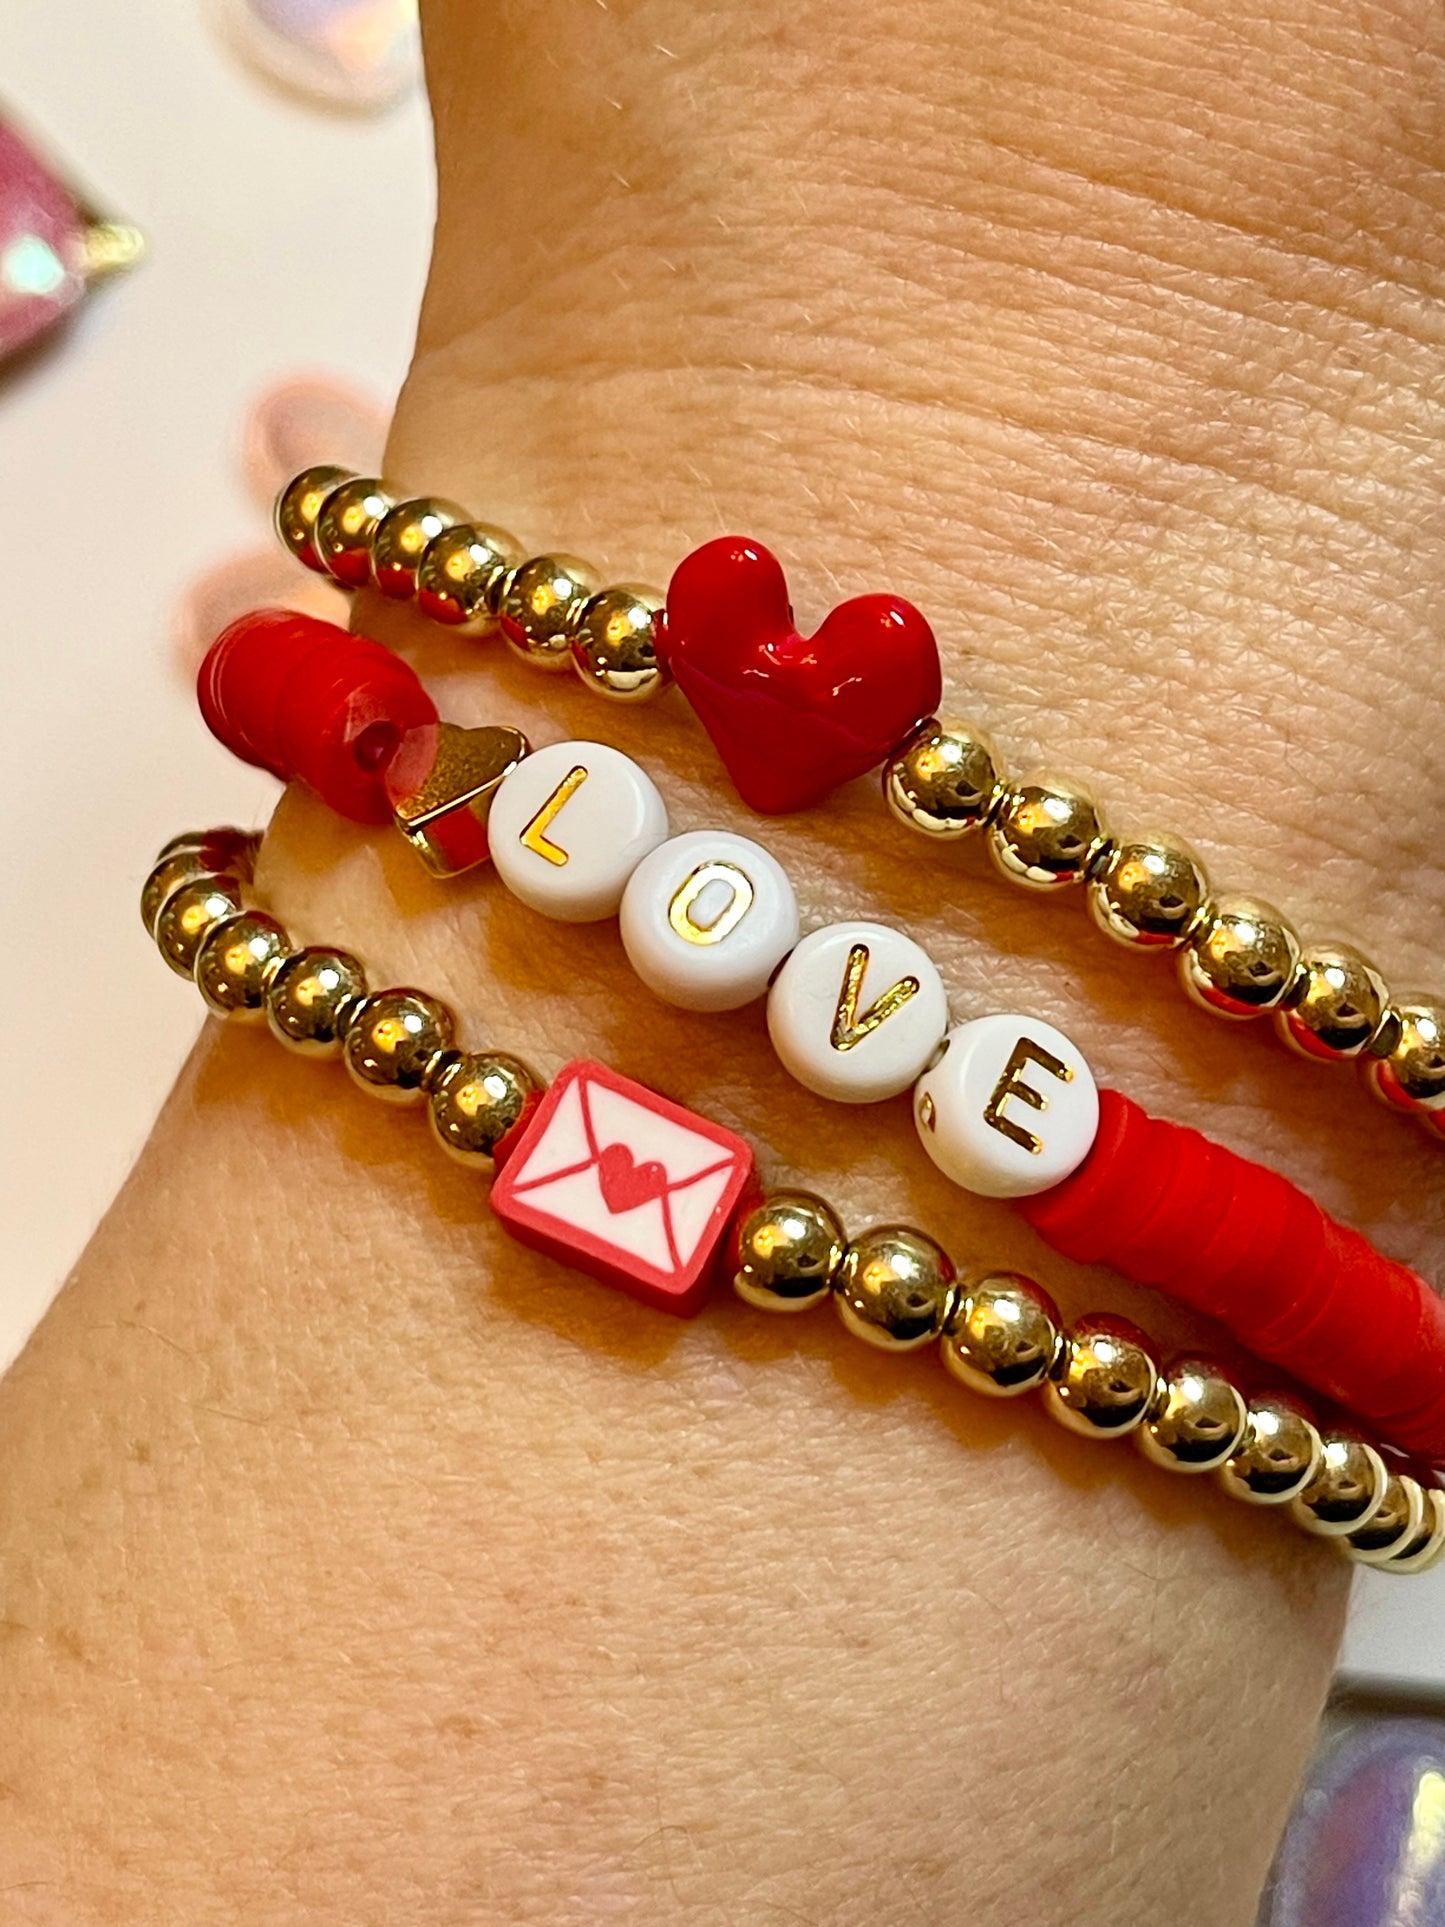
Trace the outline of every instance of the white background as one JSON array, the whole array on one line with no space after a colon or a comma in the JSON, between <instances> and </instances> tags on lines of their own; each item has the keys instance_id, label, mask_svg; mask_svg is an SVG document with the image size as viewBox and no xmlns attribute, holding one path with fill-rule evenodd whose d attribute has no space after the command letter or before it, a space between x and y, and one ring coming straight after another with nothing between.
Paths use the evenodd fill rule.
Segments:
<instances>
[{"instance_id":1,"label":"white background","mask_svg":"<svg viewBox=\"0 0 1445 1927\"><path fill-rule=\"evenodd\" d=\"M198 0L0 0L4 109L40 138L105 212L141 225L152 250L142 270L100 292L59 352L0 385L0 641L8 700L0 783L9 860L1 880L9 1038L0 1103L4 1246L0 1284L0 1363L13 1355L55 1291L138 1149L197 1025L194 993L159 966L140 929L136 898L152 852L179 827L264 820L273 786L232 762L201 727L171 646L171 613L185 584L206 566L264 535L240 475L237 438L249 404L268 383L297 371L332 370L387 396L400 384L424 271L430 195L428 132L419 99L377 120L327 115L269 91L217 43ZM1361 1582L1347 1660L1353 1670L1445 1683L1445 1570L1429 1581Z\"/></svg>"}]
</instances>

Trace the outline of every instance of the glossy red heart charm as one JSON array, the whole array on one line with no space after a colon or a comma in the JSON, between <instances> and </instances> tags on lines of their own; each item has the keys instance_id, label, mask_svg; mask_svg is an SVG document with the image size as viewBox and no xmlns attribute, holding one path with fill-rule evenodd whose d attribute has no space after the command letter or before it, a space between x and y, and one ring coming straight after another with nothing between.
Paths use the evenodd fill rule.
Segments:
<instances>
[{"instance_id":1,"label":"glossy red heart charm","mask_svg":"<svg viewBox=\"0 0 1445 1927\"><path fill-rule=\"evenodd\" d=\"M642 1206L662 1196L668 1185L667 1173L662 1164L654 1160L637 1163L628 1147L621 1143L611 1143L602 1148L597 1159L598 1179L603 1198L609 1211L616 1214Z\"/></svg>"},{"instance_id":2,"label":"glossy red heart charm","mask_svg":"<svg viewBox=\"0 0 1445 1927\"><path fill-rule=\"evenodd\" d=\"M725 536L688 554L672 576L666 605L665 650L669 667L712 738L745 802L761 813L796 811L881 763L939 706L943 689L936 640L924 616L906 600L879 594L858 597L835 607L812 637L802 636L794 625L783 568L770 552L749 538Z\"/></svg>"}]
</instances>

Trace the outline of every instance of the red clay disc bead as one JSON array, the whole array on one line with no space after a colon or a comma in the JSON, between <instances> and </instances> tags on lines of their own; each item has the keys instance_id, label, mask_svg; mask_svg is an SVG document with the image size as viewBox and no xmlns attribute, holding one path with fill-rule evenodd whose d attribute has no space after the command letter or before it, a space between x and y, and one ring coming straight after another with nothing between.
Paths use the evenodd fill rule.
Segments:
<instances>
[{"instance_id":1,"label":"red clay disc bead","mask_svg":"<svg viewBox=\"0 0 1445 1927\"><path fill-rule=\"evenodd\" d=\"M1149 1284L1220 1320L1244 1345L1363 1418L1400 1446L1435 1460L1445 1459L1445 1303L1417 1274L1379 1253L1362 1235L1336 1222L1287 1179L1183 1127L1152 1118L1115 1091L1100 1092L1100 1126L1094 1146L1078 1171L1052 1190L1016 1201L1016 1208L1059 1252L1085 1263L1106 1263L1137 1282Z\"/></svg>"}]
</instances>

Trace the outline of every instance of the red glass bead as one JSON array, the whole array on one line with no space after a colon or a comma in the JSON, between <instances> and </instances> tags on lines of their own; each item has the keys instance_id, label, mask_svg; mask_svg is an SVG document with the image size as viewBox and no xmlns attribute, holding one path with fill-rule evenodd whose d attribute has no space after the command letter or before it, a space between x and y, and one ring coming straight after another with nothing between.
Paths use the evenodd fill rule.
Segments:
<instances>
[{"instance_id":1,"label":"red glass bead","mask_svg":"<svg viewBox=\"0 0 1445 1927\"><path fill-rule=\"evenodd\" d=\"M744 801L759 812L778 813L800 809L879 764L940 706L942 681L936 640L924 616L908 602L888 595L867 595L839 604L810 638L795 628L783 568L769 551L748 538L725 536L687 555L671 578L659 651L702 721Z\"/></svg>"},{"instance_id":2,"label":"red glass bead","mask_svg":"<svg viewBox=\"0 0 1445 1927\"><path fill-rule=\"evenodd\" d=\"M565 1066L524 1130L491 1190L492 1209L512 1236L649 1304L677 1315L691 1316L702 1308L733 1215L753 1181L753 1153L743 1139L600 1064L580 1060Z\"/></svg>"}]
</instances>

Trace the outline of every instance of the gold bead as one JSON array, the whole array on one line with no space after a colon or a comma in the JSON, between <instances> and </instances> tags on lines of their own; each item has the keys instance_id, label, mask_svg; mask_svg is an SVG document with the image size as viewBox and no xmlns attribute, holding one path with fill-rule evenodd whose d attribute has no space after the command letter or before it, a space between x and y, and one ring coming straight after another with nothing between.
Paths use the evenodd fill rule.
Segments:
<instances>
[{"instance_id":1,"label":"gold bead","mask_svg":"<svg viewBox=\"0 0 1445 1927\"><path fill-rule=\"evenodd\" d=\"M1445 1110L1445 1004L1422 996L1394 1001L1390 1007L1393 1043L1388 1055L1368 1060L1365 1077L1374 1093L1387 1104L1414 1113L1435 1113Z\"/></svg>"},{"instance_id":2,"label":"gold bead","mask_svg":"<svg viewBox=\"0 0 1445 1927\"><path fill-rule=\"evenodd\" d=\"M422 497L401 501L384 515L375 528L370 545L372 579L382 594L393 599L409 599L416 594L418 566L429 544L441 533L465 521L465 511L455 504L440 498Z\"/></svg>"},{"instance_id":3,"label":"gold bead","mask_svg":"<svg viewBox=\"0 0 1445 1927\"><path fill-rule=\"evenodd\" d=\"M735 1231L733 1243L733 1285L739 1297L753 1307L767 1311L790 1312L808 1310L828 1296L849 1248L840 1221L827 1202L803 1191L783 1191L769 1195L743 1218Z\"/></svg>"},{"instance_id":4,"label":"gold bead","mask_svg":"<svg viewBox=\"0 0 1445 1927\"><path fill-rule=\"evenodd\" d=\"M1095 924L1116 941L1136 948L1176 948L1191 936L1208 909L1208 879L1202 861L1187 843L1166 831L1128 837L1118 842L1088 884L1088 905Z\"/></svg>"},{"instance_id":5,"label":"gold bead","mask_svg":"<svg viewBox=\"0 0 1445 1927\"><path fill-rule=\"evenodd\" d=\"M380 522L396 503L393 494L377 478L353 477L332 490L326 497L316 518L313 545L325 573L344 587L355 589L366 585L371 575L371 541Z\"/></svg>"},{"instance_id":6,"label":"gold bead","mask_svg":"<svg viewBox=\"0 0 1445 1927\"><path fill-rule=\"evenodd\" d=\"M584 602L571 641L573 662L583 682L596 693L621 701L642 701L659 694L671 679L659 659L657 615L666 602L661 591L639 585L627 584L603 589Z\"/></svg>"},{"instance_id":7,"label":"gold bead","mask_svg":"<svg viewBox=\"0 0 1445 1927\"><path fill-rule=\"evenodd\" d=\"M1433 1486L1424 1489L1424 1514L1418 1534L1403 1545L1399 1551L1374 1568L1386 1574L1405 1576L1429 1571L1445 1559L1445 1493Z\"/></svg>"},{"instance_id":8,"label":"gold bead","mask_svg":"<svg viewBox=\"0 0 1445 1927\"><path fill-rule=\"evenodd\" d=\"M264 1017L267 984L291 949L286 931L275 919L257 910L243 911L220 920L209 929L198 947L192 972L205 1004L214 1015L238 1021L261 1021Z\"/></svg>"},{"instance_id":9,"label":"gold bead","mask_svg":"<svg viewBox=\"0 0 1445 1927\"><path fill-rule=\"evenodd\" d=\"M346 1068L359 1086L387 1102L405 1104L419 1102L426 1096L431 1076L442 1067L436 1061L452 1047L453 1016L443 1003L418 990L400 986L369 994L351 1016L345 1030L342 1053Z\"/></svg>"},{"instance_id":10,"label":"gold bead","mask_svg":"<svg viewBox=\"0 0 1445 1927\"><path fill-rule=\"evenodd\" d=\"M1063 1343L1058 1311L1048 1294L1031 1279L1015 1273L990 1272L961 1287L940 1343L941 1358L951 1374L975 1393L995 1397L1013 1397L1036 1389L1046 1378Z\"/></svg>"},{"instance_id":11,"label":"gold bead","mask_svg":"<svg viewBox=\"0 0 1445 1927\"><path fill-rule=\"evenodd\" d=\"M1379 1034L1388 1008L1388 990L1379 972L1353 948L1342 944L1310 944L1302 953L1298 984L1287 1005L1277 1012L1274 1020L1282 1040L1301 1055L1331 1061L1359 1056Z\"/></svg>"},{"instance_id":12,"label":"gold bead","mask_svg":"<svg viewBox=\"0 0 1445 1927\"><path fill-rule=\"evenodd\" d=\"M1067 1428L1085 1437L1121 1437L1139 1427L1154 1403L1161 1383L1159 1368L1146 1336L1128 1321L1100 1314L1084 1316L1065 1336L1046 1383L1045 1399L1052 1416Z\"/></svg>"},{"instance_id":13,"label":"gold bead","mask_svg":"<svg viewBox=\"0 0 1445 1927\"><path fill-rule=\"evenodd\" d=\"M536 1107L544 1087L534 1073L516 1057L498 1053L456 1053L430 1086L428 1113L430 1128L441 1148L462 1165L489 1172L495 1169L499 1149Z\"/></svg>"},{"instance_id":14,"label":"gold bead","mask_svg":"<svg viewBox=\"0 0 1445 1927\"><path fill-rule=\"evenodd\" d=\"M1145 1458L1165 1469L1183 1473L1202 1473L1218 1470L1237 1450L1245 1434L1248 1418L1248 1404L1235 1382L1216 1362L1189 1356L1172 1363L1165 1372L1155 1400L1135 1439Z\"/></svg>"},{"instance_id":15,"label":"gold bead","mask_svg":"<svg viewBox=\"0 0 1445 1927\"><path fill-rule=\"evenodd\" d=\"M520 563L505 580L499 606L499 622L506 640L523 658L538 666L559 671L570 663L572 636L585 603L600 587L596 574L587 564L569 556L539 556Z\"/></svg>"},{"instance_id":16,"label":"gold bead","mask_svg":"<svg viewBox=\"0 0 1445 1927\"><path fill-rule=\"evenodd\" d=\"M1288 1504L1309 1488L1319 1473L1323 1455L1323 1439L1301 1403L1284 1394L1267 1394L1250 1400L1248 1420L1240 1446L1220 1471L1220 1481L1232 1498L1259 1505Z\"/></svg>"},{"instance_id":17,"label":"gold bead","mask_svg":"<svg viewBox=\"0 0 1445 1927\"><path fill-rule=\"evenodd\" d=\"M1363 1439L1338 1431L1324 1435L1321 1462L1314 1479L1291 1504L1291 1516L1302 1529L1320 1536L1341 1537L1368 1525L1385 1500L1389 1472L1380 1453Z\"/></svg>"},{"instance_id":18,"label":"gold bead","mask_svg":"<svg viewBox=\"0 0 1445 1927\"><path fill-rule=\"evenodd\" d=\"M1300 943L1291 925L1273 905L1253 897L1233 896L1217 901L1179 957L1181 978L1191 998L1209 1011L1234 1018L1248 1018L1279 1007L1296 987L1301 959Z\"/></svg>"},{"instance_id":19,"label":"gold bead","mask_svg":"<svg viewBox=\"0 0 1445 1927\"><path fill-rule=\"evenodd\" d=\"M157 915L154 937L161 954L176 974L190 978L200 944L213 926L224 918L235 914L243 908L242 885L235 876L203 876L170 891Z\"/></svg>"},{"instance_id":20,"label":"gold bead","mask_svg":"<svg viewBox=\"0 0 1445 1927\"><path fill-rule=\"evenodd\" d=\"M157 864L174 853L208 848L226 851L234 855L234 860L226 866L232 874L249 875L254 866L254 860L262 841L262 832L244 831L231 825L204 830L184 832L170 839L157 854Z\"/></svg>"},{"instance_id":21,"label":"gold bead","mask_svg":"<svg viewBox=\"0 0 1445 1927\"><path fill-rule=\"evenodd\" d=\"M1002 797L1003 767L991 736L964 721L930 719L884 764L883 789L888 806L899 819L922 834L939 839L959 838L983 825Z\"/></svg>"},{"instance_id":22,"label":"gold bead","mask_svg":"<svg viewBox=\"0 0 1445 1927\"><path fill-rule=\"evenodd\" d=\"M1040 775L1007 786L986 832L988 850L999 872L1012 880L1033 888L1048 889L1079 883L1108 850L1108 839L1099 810L1086 787L1069 780Z\"/></svg>"},{"instance_id":23,"label":"gold bead","mask_svg":"<svg viewBox=\"0 0 1445 1927\"><path fill-rule=\"evenodd\" d=\"M531 751L523 733L505 725L487 725L466 729L444 721L437 724L432 762L418 790L392 799L394 825L432 876L445 878L461 874L490 857L486 831L493 801L506 778Z\"/></svg>"},{"instance_id":24,"label":"gold bead","mask_svg":"<svg viewBox=\"0 0 1445 1927\"><path fill-rule=\"evenodd\" d=\"M833 1300L843 1323L853 1335L884 1350L912 1350L937 1337L944 1328L955 1295L954 1268L944 1251L923 1233L905 1226L882 1226L867 1231L851 1242L833 1283Z\"/></svg>"},{"instance_id":25,"label":"gold bead","mask_svg":"<svg viewBox=\"0 0 1445 1927\"><path fill-rule=\"evenodd\" d=\"M520 554L520 545L507 532L485 525L461 522L439 533L426 548L417 566L416 595L419 610L430 620L457 629L462 635L476 635L492 627L496 622L501 591L507 575Z\"/></svg>"},{"instance_id":26,"label":"gold bead","mask_svg":"<svg viewBox=\"0 0 1445 1927\"><path fill-rule=\"evenodd\" d=\"M236 830L225 829L198 835L190 839L176 839L165 847L145 882L141 896L141 916L148 934L154 937L158 914L168 895L182 884L208 877L227 876L248 880L253 873L255 850L259 840Z\"/></svg>"},{"instance_id":27,"label":"gold bead","mask_svg":"<svg viewBox=\"0 0 1445 1927\"><path fill-rule=\"evenodd\" d=\"M274 508L274 527L283 546L309 569L322 574L328 573L315 547L315 534L318 517L329 495L342 484L356 479L350 470L332 465L318 465L306 469L286 484L277 497Z\"/></svg>"},{"instance_id":28,"label":"gold bead","mask_svg":"<svg viewBox=\"0 0 1445 1927\"><path fill-rule=\"evenodd\" d=\"M1425 1493L1419 1482L1410 1475L1390 1471L1383 1500L1368 1524L1346 1535L1345 1542L1355 1563L1373 1566L1386 1564L1395 1555L1403 1554L1419 1536L1425 1514Z\"/></svg>"},{"instance_id":29,"label":"gold bead","mask_svg":"<svg viewBox=\"0 0 1445 1927\"><path fill-rule=\"evenodd\" d=\"M265 1019L273 1036L300 1055L318 1058L339 1057L347 1024L367 992L364 970L356 958L341 950L320 946L301 949L284 960L267 986Z\"/></svg>"}]
</instances>

